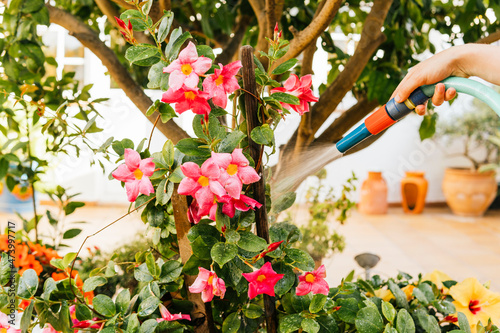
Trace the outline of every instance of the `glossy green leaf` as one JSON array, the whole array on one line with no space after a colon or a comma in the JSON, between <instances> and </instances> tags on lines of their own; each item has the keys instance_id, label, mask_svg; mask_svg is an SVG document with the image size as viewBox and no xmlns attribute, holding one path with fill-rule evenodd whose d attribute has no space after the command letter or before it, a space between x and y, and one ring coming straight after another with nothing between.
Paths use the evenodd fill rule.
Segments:
<instances>
[{"instance_id":1,"label":"glossy green leaf","mask_svg":"<svg viewBox=\"0 0 500 333\"><path fill-rule=\"evenodd\" d=\"M20 297L28 299L34 296L38 287L39 282L37 273L33 269L29 269L24 272L19 280L18 284L17 295Z\"/></svg>"},{"instance_id":2,"label":"glossy green leaf","mask_svg":"<svg viewBox=\"0 0 500 333\"><path fill-rule=\"evenodd\" d=\"M266 241L260 237L250 232L240 232L240 238L237 244L238 246L244 250L252 252L259 252L267 248L268 245Z\"/></svg>"},{"instance_id":3,"label":"glossy green leaf","mask_svg":"<svg viewBox=\"0 0 500 333\"><path fill-rule=\"evenodd\" d=\"M255 143L263 145L268 145L272 143L274 137L274 133L268 124L263 124L265 125L255 127L252 131L251 134L251 138Z\"/></svg>"},{"instance_id":4,"label":"glossy green leaf","mask_svg":"<svg viewBox=\"0 0 500 333\"><path fill-rule=\"evenodd\" d=\"M220 267L223 267L225 263L229 262L231 260L237 255L238 251L236 245L232 244L219 242L212 247L211 254L212 259L219 264Z\"/></svg>"},{"instance_id":5,"label":"glossy green leaf","mask_svg":"<svg viewBox=\"0 0 500 333\"><path fill-rule=\"evenodd\" d=\"M359 310L356 317L355 325L359 333L379 333L383 332L384 328L385 328L382 317L376 308L370 307L366 307Z\"/></svg>"},{"instance_id":6,"label":"glossy green leaf","mask_svg":"<svg viewBox=\"0 0 500 333\"><path fill-rule=\"evenodd\" d=\"M225 333L234 333L238 332L239 329L241 324L241 321L237 312L234 312L227 316L222 325L222 332Z\"/></svg>"},{"instance_id":7,"label":"glossy green leaf","mask_svg":"<svg viewBox=\"0 0 500 333\"><path fill-rule=\"evenodd\" d=\"M97 287L105 285L107 283L107 279L105 277L99 276L94 276L85 280L83 286L83 291L85 292L89 292L95 290Z\"/></svg>"},{"instance_id":8,"label":"glossy green leaf","mask_svg":"<svg viewBox=\"0 0 500 333\"><path fill-rule=\"evenodd\" d=\"M296 64L298 60L294 58L289 60L281 64L272 71L272 74L275 75L279 75L284 73L289 70Z\"/></svg>"},{"instance_id":9,"label":"glossy green leaf","mask_svg":"<svg viewBox=\"0 0 500 333\"><path fill-rule=\"evenodd\" d=\"M102 315L106 317L111 317L115 315L116 313L116 308L114 303L111 298L105 295L101 294L99 294L93 298L93 304L92 304L95 310Z\"/></svg>"}]
</instances>

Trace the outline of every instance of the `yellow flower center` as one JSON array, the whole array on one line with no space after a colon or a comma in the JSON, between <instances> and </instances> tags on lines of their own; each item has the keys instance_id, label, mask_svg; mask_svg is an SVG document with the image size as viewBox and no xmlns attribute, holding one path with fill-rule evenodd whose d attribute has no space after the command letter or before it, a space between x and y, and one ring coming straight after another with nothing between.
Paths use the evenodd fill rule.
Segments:
<instances>
[{"instance_id":1,"label":"yellow flower center","mask_svg":"<svg viewBox=\"0 0 500 333\"><path fill-rule=\"evenodd\" d=\"M0 333L6 333L7 331L7 329L5 328L0 328Z\"/></svg>"},{"instance_id":2,"label":"yellow flower center","mask_svg":"<svg viewBox=\"0 0 500 333\"><path fill-rule=\"evenodd\" d=\"M193 70L192 66L189 64L184 64L181 66L181 70L183 74L187 76L188 75L190 75Z\"/></svg>"},{"instance_id":3,"label":"yellow flower center","mask_svg":"<svg viewBox=\"0 0 500 333\"><path fill-rule=\"evenodd\" d=\"M209 285L212 285L214 277L212 274L208 279L207 282Z\"/></svg>"},{"instance_id":4,"label":"yellow flower center","mask_svg":"<svg viewBox=\"0 0 500 333\"><path fill-rule=\"evenodd\" d=\"M143 175L143 173L140 169L136 169L133 173L136 179L138 180L142 179Z\"/></svg>"},{"instance_id":5,"label":"yellow flower center","mask_svg":"<svg viewBox=\"0 0 500 333\"><path fill-rule=\"evenodd\" d=\"M221 75L219 75L217 79L215 81L216 85L218 86L222 84L223 84L223 76Z\"/></svg>"},{"instance_id":6,"label":"yellow flower center","mask_svg":"<svg viewBox=\"0 0 500 333\"><path fill-rule=\"evenodd\" d=\"M262 274L258 276L256 280L259 282L261 282L265 280L266 280L266 276Z\"/></svg>"},{"instance_id":7,"label":"yellow flower center","mask_svg":"<svg viewBox=\"0 0 500 333\"><path fill-rule=\"evenodd\" d=\"M198 180L198 183L202 186L204 187L209 185L209 180L208 178L204 176L200 176Z\"/></svg>"},{"instance_id":8,"label":"yellow flower center","mask_svg":"<svg viewBox=\"0 0 500 333\"><path fill-rule=\"evenodd\" d=\"M194 92L190 91L186 91L185 94L185 98L187 99L194 100L196 98L196 94Z\"/></svg>"},{"instance_id":9,"label":"yellow flower center","mask_svg":"<svg viewBox=\"0 0 500 333\"><path fill-rule=\"evenodd\" d=\"M315 277L312 273L308 273L305 278L305 281L308 283L313 283L315 281Z\"/></svg>"},{"instance_id":10,"label":"yellow flower center","mask_svg":"<svg viewBox=\"0 0 500 333\"><path fill-rule=\"evenodd\" d=\"M238 171L238 166L235 164L230 164L227 169L227 173L231 176L235 175Z\"/></svg>"}]
</instances>

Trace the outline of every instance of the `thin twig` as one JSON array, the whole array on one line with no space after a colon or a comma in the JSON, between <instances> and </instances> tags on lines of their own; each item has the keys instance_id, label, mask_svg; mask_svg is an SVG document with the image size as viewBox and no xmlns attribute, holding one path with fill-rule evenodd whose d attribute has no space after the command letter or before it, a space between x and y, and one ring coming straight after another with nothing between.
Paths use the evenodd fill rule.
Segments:
<instances>
[{"instance_id":1,"label":"thin twig","mask_svg":"<svg viewBox=\"0 0 500 333\"><path fill-rule=\"evenodd\" d=\"M148 144L147 149L148 150L149 150L152 139L152 136L158 122L158 119L159 121L161 115L158 115L153 125L153 127L151 131Z\"/></svg>"},{"instance_id":2,"label":"thin twig","mask_svg":"<svg viewBox=\"0 0 500 333\"><path fill-rule=\"evenodd\" d=\"M132 210L100 229L96 232L90 235L85 238L76 254L75 258L72 263L69 274L70 283L69 283L71 291L75 297L77 301L88 306L85 301L80 300L74 291L72 283L72 274L76 260L84 245L89 238L94 236L101 232L130 214L135 211L139 209L150 202L157 197L155 197L154 195L154 197ZM99 316L104 317L104 316L91 307L89 307L91 310Z\"/></svg>"}]
</instances>

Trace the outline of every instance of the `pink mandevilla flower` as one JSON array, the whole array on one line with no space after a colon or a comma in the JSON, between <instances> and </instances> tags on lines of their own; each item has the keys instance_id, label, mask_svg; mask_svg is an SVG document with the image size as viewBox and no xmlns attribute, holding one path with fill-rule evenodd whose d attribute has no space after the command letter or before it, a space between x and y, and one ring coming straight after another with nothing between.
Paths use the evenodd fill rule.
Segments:
<instances>
[{"instance_id":1,"label":"pink mandevilla flower","mask_svg":"<svg viewBox=\"0 0 500 333\"><path fill-rule=\"evenodd\" d=\"M284 274L277 274L273 269L270 262L266 262L260 269L251 273L241 273L249 283L248 295L251 300L260 294L266 294L270 296L275 296L274 287L279 280L283 278Z\"/></svg>"},{"instance_id":2,"label":"pink mandevilla flower","mask_svg":"<svg viewBox=\"0 0 500 333\"><path fill-rule=\"evenodd\" d=\"M241 149L235 149L232 154L226 153L216 153L212 152L212 158L217 165L222 169L221 178L221 182L229 195L234 198L239 200L243 184L250 184L259 180L260 178L255 169L249 166L249 161L243 154Z\"/></svg>"},{"instance_id":3,"label":"pink mandevilla flower","mask_svg":"<svg viewBox=\"0 0 500 333\"><path fill-rule=\"evenodd\" d=\"M326 276L326 270L324 265L321 265L318 269L311 272L306 272L303 276L299 276L299 284L296 289L296 295L301 296L306 295L311 292L314 294L321 294L328 295L329 291L329 285L324 279Z\"/></svg>"},{"instance_id":4,"label":"pink mandevilla flower","mask_svg":"<svg viewBox=\"0 0 500 333\"><path fill-rule=\"evenodd\" d=\"M16 329L10 325L8 316L5 314L1 312L0 313L0 332L3 333L21 333L21 331L20 329Z\"/></svg>"},{"instance_id":5,"label":"pink mandevilla flower","mask_svg":"<svg viewBox=\"0 0 500 333\"><path fill-rule=\"evenodd\" d=\"M199 75L202 75L211 68L212 63L212 59L202 56L199 57L195 45L191 42L189 42L188 46L180 52L178 58L169 65L163 69L163 73L170 73L169 80L169 87L172 89L177 90L181 88L183 84L192 89L197 87L199 80Z\"/></svg>"},{"instance_id":6,"label":"pink mandevilla flower","mask_svg":"<svg viewBox=\"0 0 500 333\"><path fill-rule=\"evenodd\" d=\"M208 115L211 110L210 106L207 101L210 97L209 93L202 91L200 91L197 87L193 88L189 88L186 86L182 86L182 88L177 90L170 88L162 95L162 102L167 103L175 103L175 112L181 114L187 110L191 110L197 114Z\"/></svg>"},{"instance_id":7,"label":"pink mandevilla flower","mask_svg":"<svg viewBox=\"0 0 500 333\"><path fill-rule=\"evenodd\" d=\"M297 75L291 74L289 78L285 82L283 87L278 87L271 90L271 93L280 92L284 92L297 97L301 103L298 105L291 105L286 103L280 102L283 107L289 110L292 109L301 115L309 111L309 106L308 102L317 102L319 99L312 94L311 85L312 82L311 75L306 75L299 79Z\"/></svg>"},{"instance_id":8,"label":"pink mandevilla flower","mask_svg":"<svg viewBox=\"0 0 500 333\"><path fill-rule=\"evenodd\" d=\"M240 88L237 80L235 77L239 70L242 66L241 61L236 61L224 66L219 64L220 69L214 69L214 74L209 75L203 82L203 87L205 91L209 92L215 105L219 106L222 108L226 108L227 104L227 95L231 93Z\"/></svg>"},{"instance_id":9,"label":"pink mandevilla flower","mask_svg":"<svg viewBox=\"0 0 500 333\"><path fill-rule=\"evenodd\" d=\"M226 291L225 283L222 279L217 277L216 273L208 270L202 267L199 267L199 274L193 284L188 288L191 293L201 293L202 300L205 302L210 302L214 296L218 296L223 299Z\"/></svg>"},{"instance_id":10,"label":"pink mandevilla flower","mask_svg":"<svg viewBox=\"0 0 500 333\"><path fill-rule=\"evenodd\" d=\"M219 181L220 175L220 168L214 162L212 158L209 158L202 164L201 169L195 162L187 162L181 165L181 170L186 177L180 182L178 189L178 193L182 195L190 195L194 197L201 208L206 205L213 204L214 199L213 195L222 196L226 195L226 191L220 183Z\"/></svg>"},{"instance_id":11,"label":"pink mandevilla flower","mask_svg":"<svg viewBox=\"0 0 500 333\"><path fill-rule=\"evenodd\" d=\"M139 194L140 193L147 195L154 193L154 189L149 178L154 173L155 165L151 158L141 159L139 153L131 149L126 148L124 153L125 159L125 164L120 165L112 174L114 178L125 183L128 200L131 202L135 201Z\"/></svg>"},{"instance_id":12,"label":"pink mandevilla flower","mask_svg":"<svg viewBox=\"0 0 500 333\"><path fill-rule=\"evenodd\" d=\"M184 320L191 320L191 319L190 315L184 314L178 313L180 314L171 314L166 307L162 304L160 304L159 307L162 318L157 318L156 320L158 323L164 321Z\"/></svg>"}]
</instances>

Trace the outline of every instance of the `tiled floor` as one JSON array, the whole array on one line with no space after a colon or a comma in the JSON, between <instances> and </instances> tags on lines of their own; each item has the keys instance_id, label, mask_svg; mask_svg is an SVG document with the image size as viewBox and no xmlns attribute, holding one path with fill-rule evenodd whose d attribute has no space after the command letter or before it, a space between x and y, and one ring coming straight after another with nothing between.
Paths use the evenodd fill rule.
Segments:
<instances>
[{"instance_id":1,"label":"tiled floor","mask_svg":"<svg viewBox=\"0 0 500 333\"><path fill-rule=\"evenodd\" d=\"M327 280L332 284L336 284L354 268L357 274L364 273L354 260L355 255L365 252L375 253L382 258L375 268L372 273L387 277L396 275L399 269L413 275L439 269L458 280L473 276L484 282L490 280L492 289L500 292L500 211L490 211L484 218L466 218L454 216L445 208L426 209L424 214L415 216L403 214L401 209L392 208L387 215L375 216L364 216L355 211L343 227L332 222L332 226L346 237L346 248L343 253L324 259L328 275ZM145 229L138 213L134 213L87 240L85 247L97 245L105 250L110 250L129 241L137 234L144 235ZM82 234L72 240L67 251L75 251L86 237L126 213L128 207L105 207L98 206L80 209L71 216L72 221L88 221ZM17 220L17 216L0 213L0 228L4 229L8 220ZM299 208L291 208L298 221L307 219L306 210ZM40 228L44 233L49 230L46 224L42 224Z\"/></svg>"}]
</instances>

